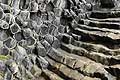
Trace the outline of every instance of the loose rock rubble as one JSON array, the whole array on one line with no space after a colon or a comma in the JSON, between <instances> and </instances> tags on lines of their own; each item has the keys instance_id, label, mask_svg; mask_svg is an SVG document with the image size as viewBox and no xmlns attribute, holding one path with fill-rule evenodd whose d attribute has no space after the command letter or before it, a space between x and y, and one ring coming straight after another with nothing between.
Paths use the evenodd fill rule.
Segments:
<instances>
[{"instance_id":1,"label":"loose rock rubble","mask_svg":"<svg viewBox=\"0 0 120 80\"><path fill-rule=\"evenodd\" d=\"M120 26L120 9L119 0L104 0L106 1L98 0L0 0L0 80L120 80L120 30L119 32Z\"/></svg>"}]
</instances>

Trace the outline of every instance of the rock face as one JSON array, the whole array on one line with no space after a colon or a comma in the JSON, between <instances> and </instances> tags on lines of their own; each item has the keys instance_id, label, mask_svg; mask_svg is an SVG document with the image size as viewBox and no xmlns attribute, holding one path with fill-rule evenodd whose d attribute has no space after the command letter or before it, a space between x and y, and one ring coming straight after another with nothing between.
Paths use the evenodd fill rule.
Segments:
<instances>
[{"instance_id":1,"label":"rock face","mask_svg":"<svg viewBox=\"0 0 120 80\"><path fill-rule=\"evenodd\" d=\"M120 29L120 19L119 0L62 0L0 0L0 80L120 80Z\"/></svg>"}]
</instances>

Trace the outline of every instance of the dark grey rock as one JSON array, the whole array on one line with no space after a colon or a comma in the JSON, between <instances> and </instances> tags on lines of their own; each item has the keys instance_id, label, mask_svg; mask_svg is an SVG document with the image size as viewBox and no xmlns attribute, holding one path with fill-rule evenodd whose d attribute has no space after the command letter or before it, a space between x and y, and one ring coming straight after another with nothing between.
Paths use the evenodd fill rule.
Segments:
<instances>
[{"instance_id":1,"label":"dark grey rock","mask_svg":"<svg viewBox=\"0 0 120 80\"><path fill-rule=\"evenodd\" d=\"M10 49L12 49L16 47L16 40L14 40L14 39L10 37L8 38L3 42L4 46Z\"/></svg>"},{"instance_id":2,"label":"dark grey rock","mask_svg":"<svg viewBox=\"0 0 120 80\"><path fill-rule=\"evenodd\" d=\"M22 62L24 66L27 70L31 70L31 69L33 65L28 57L26 57L25 60L24 58Z\"/></svg>"},{"instance_id":3,"label":"dark grey rock","mask_svg":"<svg viewBox=\"0 0 120 80\"><path fill-rule=\"evenodd\" d=\"M25 47L23 46L27 46L27 41L26 40L22 40L18 42L19 45Z\"/></svg>"},{"instance_id":4,"label":"dark grey rock","mask_svg":"<svg viewBox=\"0 0 120 80\"><path fill-rule=\"evenodd\" d=\"M45 47L39 42L37 42L37 52L39 56L44 56L42 57L46 56L47 53Z\"/></svg>"},{"instance_id":5,"label":"dark grey rock","mask_svg":"<svg viewBox=\"0 0 120 80\"><path fill-rule=\"evenodd\" d=\"M52 45L52 44L54 40L54 36L53 36L49 34L47 34L46 36L45 34L45 39L48 43Z\"/></svg>"},{"instance_id":6,"label":"dark grey rock","mask_svg":"<svg viewBox=\"0 0 120 80\"><path fill-rule=\"evenodd\" d=\"M30 20L30 12L26 10L22 11L21 11L18 16L24 21L26 21Z\"/></svg>"},{"instance_id":7,"label":"dark grey rock","mask_svg":"<svg viewBox=\"0 0 120 80\"><path fill-rule=\"evenodd\" d=\"M0 27L0 28L4 29L8 29L9 28L9 24L5 21L4 20L0 20L0 24L1 22Z\"/></svg>"},{"instance_id":8,"label":"dark grey rock","mask_svg":"<svg viewBox=\"0 0 120 80\"><path fill-rule=\"evenodd\" d=\"M61 25L59 26L58 27L58 32L63 33L65 32L65 26Z\"/></svg>"},{"instance_id":9,"label":"dark grey rock","mask_svg":"<svg viewBox=\"0 0 120 80\"><path fill-rule=\"evenodd\" d=\"M1 61L0 62L0 71L2 72L3 71L4 72L6 68L5 62Z\"/></svg>"},{"instance_id":10,"label":"dark grey rock","mask_svg":"<svg viewBox=\"0 0 120 80\"><path fill-rule=\"evenodd\" d=\"M24 38L30 38L28 37L33 36L32 31L30 28L26 28L23 30L23 34Z\"/></svg>"},{"instance_id":11,"label":"dark grey rock","mask_svg":"<svg viewBox=\"0 0 120 80\"><path fill-rule=\"evenodd\" d=\"M33 2L30 2L29 7L30 12L37 12L38 10L38 5L35 1L31 1Z\"/></svg>"},{"instance_id":12,"label":"dark grey rock","mask_svg":"<svg viewBox=\"0 0 120 80\"><path fill-rule=\"evenodd\" d=\"M10 27L10 29L12 33L13 34L17 33L21 31L21 29L19 25L15 23L16 24L12 24Z\"/></svg>"},{"instance_id":13,"label":"dark grey rock","mask_svg":"<svg viewBox=\"0 0 120 80\"><path fill-rule=\"evenodd\" d=\"M43 34L43 36L47 34L48 34L48 28L49 30L48 26L43 24L41 27L41 32L40 30L41 34L42 36Z\"/></svg>"},{"instance_id":14,"label":"dark grey rock","mask_svg":"<svg viewBox=\"0 0 120 80\"><path fill-rule=\"evenodd\" d=\"M49 64L47 60L44 58L40 56L37 58L38 65L42 68L45 69L47 68Z\"/></svg>"},{"instance_id":15,"label":"dark grey rock","mask_svg":"<svg viewBox=\"0 0 120 80\"><path fill-rule=\"evenodd\" d=\"M46 12L42 12L44 13L41 13L41 20L45 21L48 20L48 14Z\"/></svg>"},{"instance_id":16,"label":"dark grey rock","mask_svg":"<svg viewBox=\"0 0 120 80\"><path fill-rule=\"evenodd\" d=\"M21 41L23 38L22 33L20 32L16 33L13 35L13 37L14 39L18 41Z\"/></svg>"},{"instance_id":17,"label":"dark grey rock","mask_svg":"<svg viewBox=\"0 0 120 80\"><path fill-rule=\"evenodd\" d=\"M27 43L28 46L32 46L32 45L36 44L36 41L34 37L29 37L26 39Z\"/></svg>"},{"instance_id":18,"label":"dark grey rock","mask_svg":"<svg viewBox=\"0 0 120 80\"><path fill-rule=\"evenodd\" d=\"M38 5L40 7L38 8L41 12L45 12L46 10L46 4L44 3L42 3Z\"/></svg>"},{"instance_id":19,"label":"dark grey rock","mask_svg":"<svg viewBox=\"0 0 120 80\"><path fill-rule=\"evenodd\" d=\"M54 29L55 31L56 27L55 25L51 25L49 28L49 34L52 34L50 35L54 34Z\"/></svg>"},{"instance_id":20,"label":"dark grey rock","mask_svg":"<svg viewBox=\"0 0 120 80\"><path fill-rule=\"evenodd\" d=\"M56 49L60 47L60 41L55 37L54 36L54 40L52 46L52 47Z\"/></svg>"},{"instance_id":21,"label":"dark grey rock","mask_svg":"<svg viewBox=\"0 0 120 80\"><path fill-rule=\"evenodd\" d=\"M10 54L10 50L8 48L4 47L3 47L1 48L0 49L1 54L0 52L1 55L6 55Z\"/></svg>"},{"instance_id":22,"label":"dark grey rock","mask_svg":"<svg viewBox=\"0 0 120 80\"><path fill-rule=\"evenodd\" d=\"M46 40L42 40L44 41L41 41L41 44L45 47L46 51L49 51L51 47L51 46Z\"/></svg>"}]
</instances>

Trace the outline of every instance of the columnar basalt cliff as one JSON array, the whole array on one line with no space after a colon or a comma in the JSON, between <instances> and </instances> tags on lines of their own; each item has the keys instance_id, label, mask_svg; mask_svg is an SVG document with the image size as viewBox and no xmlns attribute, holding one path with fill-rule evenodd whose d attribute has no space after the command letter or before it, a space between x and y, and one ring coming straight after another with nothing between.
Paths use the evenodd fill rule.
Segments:
<instances>
[{"instance_id":1,"label":"columnar basalt cliff","mask_svg":"<svg viewBox=\"0 0 120 80\"><path fill-rule=\"evenodd\" d=\"M120 0L62 0L0 0L0 80L120 80L120 9Z\"/></svg>"}]
</instances>

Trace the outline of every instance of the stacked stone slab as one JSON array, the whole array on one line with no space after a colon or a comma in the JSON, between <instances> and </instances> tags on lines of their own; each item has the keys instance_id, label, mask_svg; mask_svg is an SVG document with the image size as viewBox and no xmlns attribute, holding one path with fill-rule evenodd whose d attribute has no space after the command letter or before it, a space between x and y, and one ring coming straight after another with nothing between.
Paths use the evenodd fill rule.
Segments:
<instances>
[{"instance_id":1,"label":"stacked stone slab","mask_svg":"<svg viewBox=\"0 0 120 80\"><path fill-rule=\"evenodd\" d=\"M120 76L119 74L120 72L120 47L119 42L120 44L120 33L119 29L120 23L119 16L120 18L120 11L113 9L115 6L114 1L110 0L104 2L91 0L92 1L86 0L0 0L0 80L119 80ZM96 4L101 4L97 6L98 10L95 9ZM108 10L101 9L101 7L107 9ZM107 4L111 6L103 6Z\"/></svg>"}]
</instances>

